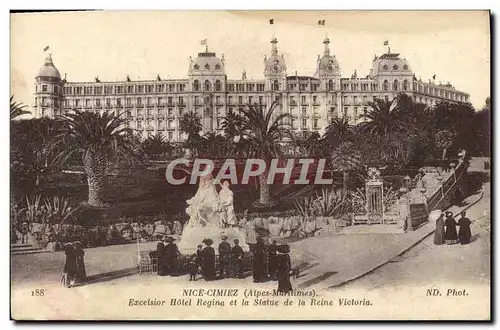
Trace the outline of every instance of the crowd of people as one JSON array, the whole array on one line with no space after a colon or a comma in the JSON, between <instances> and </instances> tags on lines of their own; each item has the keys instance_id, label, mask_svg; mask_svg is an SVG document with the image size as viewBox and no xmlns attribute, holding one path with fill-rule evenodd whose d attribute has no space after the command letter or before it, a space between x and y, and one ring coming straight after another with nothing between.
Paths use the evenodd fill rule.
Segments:
<instances>
[{"instance_id":1,"label":"crowd of people","mask_svg":"<svg viewBox=\"0 0 500 330\"><path fill-rule=\"evenodd\" d=\"M452 211L447 211L444 213L442 213L436 221L436 228L434 238L434 245L442 245L444 244L451 245L460 243L462 245L468 245L471 241L471 231L470 227L471 223L472 223L470 219L466 217L466 212L464 211L461 212L461 217L458 222L454 219ZM457 233L457 225L459 229Z\"/></svg>"},{"instance_id":2,"label":"crowd of people","mask_svg":"<svg viewBox=\"0 0 500 330\"><path fill-rule=\"evenodd\" d=\"M196 281L199 273L205 281L227 278L244 278L244 272L247 268L244 262L245 254L237 239L233 239L232 246L227 240L228 236L222 235L221 242L217 248L218 256L213 246L213 240L208 238L203 240L202 245L198 245L195 253L187 258L185 268L189 275L189 281ZM273 280L278 280L278 292L288 292L292 290L290 279L290 273L292 269L289 244L277 245L275 240L266 246L263 238L258 236L255 244L250 245L251 268L253 275L253 282L258 283ZM156 251L151 251L150 256L157 259L157 275L162 276L180 276L180 259L181 255L173 237L165 237L162 241L158 242Z\"/></svg>"}]
</instances>

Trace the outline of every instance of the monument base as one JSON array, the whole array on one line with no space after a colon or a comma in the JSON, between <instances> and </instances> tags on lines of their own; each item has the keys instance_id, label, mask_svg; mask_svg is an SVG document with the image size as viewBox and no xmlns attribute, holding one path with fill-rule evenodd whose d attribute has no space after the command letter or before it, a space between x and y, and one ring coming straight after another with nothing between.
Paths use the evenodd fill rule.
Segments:
<instances>
[{"instance_id":1,"label":"monument base","mask_svg":"<svg viewBox=\"0 0 500 330\"><path fill-rule=\"evenodd\" d=\"M194 227L186 226L183 231L182 235L178 244L179 251L183 254L192 254L196 253L197 247L199 245L206 246L201 242L205 239L212 239L213 241L212 247L214 248L216 254L218 254L218 245L222 242L221 238L222 234L227 236L227 241L233 248L234 244L233 239L239 239L239 244L245 253L249 251L249 247L246 243L246 236L244 230L238 227L219 228L214 226Z\"/></svg>"}]
</instances>

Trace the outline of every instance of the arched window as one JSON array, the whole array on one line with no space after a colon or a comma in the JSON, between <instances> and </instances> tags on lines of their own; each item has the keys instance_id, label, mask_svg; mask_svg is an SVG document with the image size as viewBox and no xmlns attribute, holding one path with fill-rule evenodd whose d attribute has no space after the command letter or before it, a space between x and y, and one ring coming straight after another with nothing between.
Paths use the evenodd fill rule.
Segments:
<instances>
[{"instance_id":1,"label":"arched window","mask_svg":"<svg viewBox=\"0 0 500 330\"><path fill-rule=\"evenodd\" d=\"M403 90L406 91L409 89L408 80L404 80L403 83Z\"/></svg>"},{"instance_id":2,"label":"arched window","mask_svg":"<svg viewBox=\"0 0 500 330\"><path fill-rule=\"evenodd\" d=\"M195 80L193 83L193 90L195 91L199 91L200 89L200 85L198 80Z\"/></svg>"},{"instance_id":3,"label":"arched window","mask_svg":"<svg viewBox=\"0 0 500 330\"><path fill-rule=\"evenodd\" d=\"M215 85L215 90L217 91L221 91L221 84L220 80L216 80Z\"/></svg>"},{"instance_id":4,"label":"arched window","mask_svg":"<svg viewBox=\"0 0 500 330\"><path fill-rule=\"evenodd\" d=\"M386 63L383 67L383 70L388 70L388 67Z\"/></svg>"},{"instance_id":5,"label":"arched window","mask_svg":"<svg viewBox=\"0 0 500 330\"><path fill-rule=\"evenodd\" d=\"M393 65L393 70L398 70L399 66L398 68L398 65L394 64L396 65Z\"/></svg>"},{"instance_id":6,"label":"arched window","mask_svg":"<svg viewBox=\"0 0 500 330\"><path fill-rule=\"evenodd\" d=\"M211 85L209 81L207 80L205 80L204 87L205 91L210 91Z\"/></svg>"},{"instance_id":7,"label":"arched window","mask_svg":"<svg viewBox=\"0 0 500 330\"><path fill-rule=\"evenodd\" d=\"M273 82L272 89L272 90L276 91L279 90L279 84L278 80L276 80Z\"/></svg>"},{"instance_id":8,"label":"arched window","mask_svg":"<svg viewBox=\"0 0 500 330\"><path fill-rule=\"evenodd\" d=\"M393 85L393 90L396 91L399 89L399 85L398 80L394 80Z\"/></svg>"},{"instance_id":9,"label":"arched window","mask_svg":"<svg viewBox=\"0 0 500 330\"><path fill-rule=\"evenodd\" d=\"M388 91L389 89L389 84L387 80L384 80L383 85L383 89L384 91Z\"/></svg>"},{"instance_id":10,"label":"arched window","mask_svg":"<svg viewBox=\"0 0 500 330\"><path fill-rule=\"evenodd\" d=\"M215 67L215 69L219 70L220 69L220 65L218 64L216 64Z\"/></svg>"},{"instance_id":11,"label":"arched window","mask_svg":"<svg viewBox=\"0 0 500 330\"><path fill-rule=\"evenodd\" d=\"M194 67L194 69L198 70L199 69L199 65L197 64L195 64Z\"/></svg>"},{"instance_id":12,"label":"arched window","mask_svg":"<svg viewBox=\"0 0 500 330\"><path fill-rule=\"evenodd\" d=\"M204 65L205 69L210 69L210 65L207 63L206 65L205 63L205 67Z\"/></svg>"},{"instance_id":13,"label":"arched window","mask_svg":"<svg viewBox=\"0 0 500 330\"><path fill-rule=\"evenodd\" d=\"M334 85L333 80L330 79L328 82L328 90L334 90Z\"/></svg>"}]
</instances>

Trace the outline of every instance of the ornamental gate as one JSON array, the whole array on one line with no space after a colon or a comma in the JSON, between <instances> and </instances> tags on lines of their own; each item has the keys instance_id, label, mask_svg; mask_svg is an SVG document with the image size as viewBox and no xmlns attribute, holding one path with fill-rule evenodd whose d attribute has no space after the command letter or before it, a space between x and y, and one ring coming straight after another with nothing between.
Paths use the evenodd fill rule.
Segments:
<instances>
[{"instance_id":1,"label":"ornamental gate","mask_svg":"<svg viewBox=\"0 0 500 330\"><path fill-rule=\"evenodd\" d=\"M380 175L380 171L375 168L370 168L368 171L368 177L365 183L366 191L366 203L367 219L367 223L370 224L384 223L384 196L383 181Z\"/></svg>"}]
</instances>

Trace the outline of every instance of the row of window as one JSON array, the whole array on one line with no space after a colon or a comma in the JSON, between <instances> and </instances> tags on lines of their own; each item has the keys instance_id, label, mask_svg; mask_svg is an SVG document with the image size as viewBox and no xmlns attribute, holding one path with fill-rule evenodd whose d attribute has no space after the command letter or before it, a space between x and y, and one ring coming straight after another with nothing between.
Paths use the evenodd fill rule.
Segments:
<instances>
[{"instance_id":1,"label":"row of window","mask_svg":"<svg viewBox=\"0 0 500 330\"><path fill-rule=\"evenodd\" d=\"M45 93L50 93L59 94L59 87L56 85L50 85L42 84L41 86L41 90L38 89L38 86L35 86L35 91L36 93L40 92ZM50 87L54 88L51 90L48 88Z\"/></svg>"},{"instance_id":2,"label":"row of window","mask_svg":"<svg viewBox=\"0 0 500 330\"><path fill-rule=\"evenodd\" d=\"M167 92L185 92L185 84L180 83L178 84L162 84L132 85L100 86L68 86L64 87L64 94L69 95L81 95L124 94L162 93Z\"/></svg>"},{"instance_id":3,"label":"row of window","mask_svg":"<svg viewBox=\"0 0 500 330\"><path fill-rule=\"evenodd\" d=\"M414 84L414 91L417 91L425 94L447 98L458 101L467 102L469 98L465 95L460 93L456 93L449 91L432 87L430 86L418 84Z\"/></svg>"},{"instance_id":4,"label":"row of window","mask_svg":"<svg viewBox=\"0 0 500 330\"><path fill-rule=\"evenodd\" d=\"M399 66L396 64L395 63L392 67L392 70L396 71L399 70ZM389 67L386 63L383 67L384 72L385 71L389 70ZM407 70L409 69L408 65L404 64L406 65L403 65L403 70Z\"/></svg>"}]
</instances>

